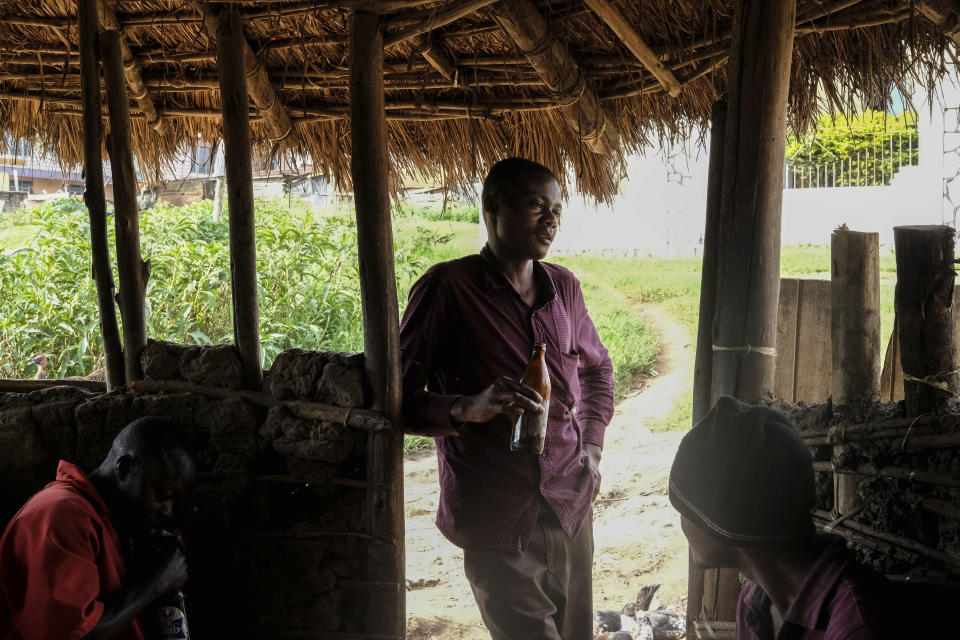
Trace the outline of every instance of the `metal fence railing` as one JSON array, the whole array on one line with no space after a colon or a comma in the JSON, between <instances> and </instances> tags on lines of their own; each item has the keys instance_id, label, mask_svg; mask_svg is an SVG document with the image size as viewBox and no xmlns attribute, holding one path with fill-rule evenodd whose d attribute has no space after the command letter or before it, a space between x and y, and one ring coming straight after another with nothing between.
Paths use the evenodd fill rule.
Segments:
<instances>
[{"instance_id":1,"label":"metal fence railing","mask_svg":"<svg viewBox=\"0 0 960 640\"><path fill-rule=\"evenodd\" d=\"M842 145L839 137L814 139L792 157L786 157L784 171L784 189L790 189L859 186L878 186L889 185L898 171L905 166L916 166L919 162L919 139L916 126L906 130L894 132L853 132L842 137Z\"/></svg>"}]
</instances>

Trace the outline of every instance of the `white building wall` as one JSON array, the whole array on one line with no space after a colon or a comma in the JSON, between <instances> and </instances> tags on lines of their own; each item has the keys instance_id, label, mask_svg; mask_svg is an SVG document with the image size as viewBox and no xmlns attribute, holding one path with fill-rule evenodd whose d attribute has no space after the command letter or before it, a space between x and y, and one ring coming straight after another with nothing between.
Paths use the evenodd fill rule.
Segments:
<instances>
[{"instance_id":1,"label":"white building wall","mask_svg":"<svg viewBox=\"0 0 960 640\"><path fill-rule=\"evenodd\" d=\"M953 83L942 86L929 102L925 94L914 99L919 115L920 152L918 166L901 168L889 186L788 189L783 192L782 244L829 244L832 231L843 223L856 231L877 231L883 245L892 245L892 227L907 224L949 224L955 226L960 212L960 89ZM560 235L554 245L553 253L590 253L682 257L699 255L704 227L709 140L701 147L692 145L687 149L652 151L629 159L628 179L621 184L621 193L611 206L597 206L575 195L568 201Z\"/></svg>"}]
</instances>

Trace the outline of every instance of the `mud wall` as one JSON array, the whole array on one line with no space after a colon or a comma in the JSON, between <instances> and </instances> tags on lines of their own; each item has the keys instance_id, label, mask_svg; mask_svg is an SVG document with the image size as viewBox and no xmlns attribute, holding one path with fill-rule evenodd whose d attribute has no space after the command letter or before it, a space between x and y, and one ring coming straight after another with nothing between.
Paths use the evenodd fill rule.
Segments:
<instances>
[{"instance_id":1,"label":"mud wall","mask_svg":"<svg viewBox=\"0 0 960 640\"><path fill-rule=\"evenodd\" d=\"M26 393L0 393L0 523L5 523L22 503L54 477L58 459L68 460L89 471L98 465L121 427L140 416L157 415L176 421L192 440L200 467L197 493L199 513L187 540L191 579L186 589L189 619L197 637L321 637L323 633L362 631L367 625L363 615L366 591L371 586L366 554L370 544L392 544L368 533L368 432L335 422L297 418L283 401L308 401L362 409L365 398L361 356L291 350L280 355L266 378L265 386L276 403L270 408L238 396L219 398L191 392L97 394L65 386ZM202 348L152 342L141 358L147 380L180 381L226 389L239 389L242 371L237 353L229 346Z\"/></svg>"},{"instance_id":2,"label":"mud wall","mask_svg":"<svg viewBox=\"0 0 960 640\"><path fill-rule=\"evenodd\" d=\"M837 414L829 404L794 406L777 403L773 407L786 413L810 447L814 457L817 482L817 514L820 525L833 524L832 530L846 537L861 561L883 573L901 580L960 583L960 406L952 405L939 415L910 419L904 418L902 403L888 403L859 408L855 413ZM837 520L834 511L834 474L838 472L855 472L861 508L844 520ZM838 459L832 460L834 444L845 444L844 452Z\"/></svg>"}]
</instances>

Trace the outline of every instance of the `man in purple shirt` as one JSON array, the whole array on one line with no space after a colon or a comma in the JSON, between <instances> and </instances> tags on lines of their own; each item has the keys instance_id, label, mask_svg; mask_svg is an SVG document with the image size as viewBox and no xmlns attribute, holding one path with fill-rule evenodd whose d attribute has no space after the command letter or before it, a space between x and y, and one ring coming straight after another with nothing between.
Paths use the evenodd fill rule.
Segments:
<instances>
[{"instance_id":1,"label":"man in purple shirt","mask_svg":"<svg viewBox=\"0 0 960 640\"><path fill-rule=\"evenodd\" d=\"M740 640L869 640L898 637L890 615L892 586L885 578L857 564L841 537L816 534L811 515L815 500L815 479L810 451L785 418L776 411L724 397L682 440L670 473L669 496L672 504L681 514L681 524L696 563L706 568L735 568L748 579L739 597L735 636Z\"/></svg>"},{"instance_id":2,"label":"man in purple shirt","mask_svg":"<svg viewBox=\"0 0 960 640\"><path fill-rule=\"evenodd\" d=\"M464 549L464 566L483 618L494 639L581 640L592 637L592 502L600 486L599 464L605 429L613 413L612 365L586 309L578 280L566 268L542 262L557 232L561 214L561 189L548 168L524 159L512 158L496 163L483 183L482 206L489 239L480 254L435 265L413 286L401 327L406 432L436 438L441 491L437 525L447 538ZM518 382L535 343L546 343L546 359L552 384L546 439L542 455L509 451L511 424L525 411L544 411L538 392Z\"/></svg>"}]
</instances>

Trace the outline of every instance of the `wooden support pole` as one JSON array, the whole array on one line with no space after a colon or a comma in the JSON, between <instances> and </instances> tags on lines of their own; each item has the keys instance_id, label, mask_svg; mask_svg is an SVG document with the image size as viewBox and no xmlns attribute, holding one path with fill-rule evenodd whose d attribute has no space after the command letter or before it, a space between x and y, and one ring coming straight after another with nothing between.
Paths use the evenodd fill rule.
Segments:
<instances>
[{"instance_id":1,"label":"wooden support pole","mask_svg":"<svg viewBox=\"0 0 960 640\"><path fill-rule=\"evenodd\" d=\"M705 228L703 238L703 255L701 273L701 288L694 374L693 403L693 424L697 423L711 408L711 385L713 356L712 345L713 320L716 308L717 275L717 251L720 210L720 197L722 182L727 105L725 101L718 101L712 106Z\"/></svg>"},{"instance_id":2,"label":"wooden support pole","mask_svg":"<svg viewBox=\"0 0 960 640\"><path fill-rule=\"evenodd\" d=\"M613 154L619 149L619 133L615 124L597 98L587 87L584 73L563 41L555 38L548 22L539 12L536 6L528 0L502 0L489 9L506 34L529 60L546 85L554 94L567 97L561 108L565 117L592 151L602 154Z\"/></svg>"},{"instance_id":3,"label":"wooden support pole","mask_svg":"<svg viewBox=\"0 0 960 640\"><path fill-rule=\"evenodd\" d=\"M586 3L601 20L607 25L656 78L671 97L677 97L681 91L681 85L672 72L665 66L618 9L607 0L585 0Z\"/></svg>"},{"instance_id":4,"label":"wooden support pole","mask_svg":"<svg viewBox=\"0 0 960 640\"><path fill-rule=\"evenodd\" d=\"M733 42L728 70L728 105L719 227L717 303L713 334L712 403L725 394L754 403L773 388L780 275L780 247L783 156L785 151L786 117L796 6L795 0L739 0L734 13ZM710 619L734 621L740 584L736 570L707 570L704 588L704 610Z\"/></svg>"},{"instance_id":5,"label":"wooden support pole","mask_svg":"<svg viewBox=\"0 0 960 640\"><path fill-rule=\"evenodd\" d=\"M164 134L166 124L155 105L150 91L144 83L142 76L142 68L130 48L115 12L115 0L99 0L100 15L104 30L117 32L120 36L121 50L125 78L131 95L141 111L145 116L148 124L160 135Z\"/></svg>"},{"instance_id":6,"label":"wooden support pole","mask_svg":"<svg viewBox=\"0 0 960 640\"><path fill-rule=\"evenodd\" d=\"M216 31L217 54L221 91L225 172L229 213L230 255L235 343L244 368L244 386L248 389L258 389L262 381L262 370L260 358L259 318L257 290L254 201L246 71L241 50L248 46L245 40L238 9L231 7L221 12Z\"/></svg>"},{"instance_id":7,"label":"wooden support pole","mask_svg":"<svg viewBox=\"0 0 960 640\"><path fill-rule=\"evenodd\" d=\"M242 23L240 21L240 34L235 45L237 49L231 50L230 55L240 58L245 78L249 80L249 86L244 89L259 110L270 131L271 138L276 142L286 140L297 135L285 106L280 102L262 62L252 50L244 35ZM218 40L218 20L209 4L205 2L202 7L205 29L211 39Z\"/></svg>"},{"instance_id":8,"label":"wooden support pole","mask_svg":"<svg viewBox=\"0 0 960 640\"><path fill-rule=\"evenodd\" d=\"M711 131L706 210L706 220L703 241L703 258L701 272L701 290L694 376L693 401L693 424L697 423L711 408L711 384L713 355L712 346L712 329L716 304L717 280L717 238L720 214L720 197L722 180L727 103L719 100L713 106L711 116ZM693 626L702 611L705 577L704 568L695 563L691 552L688 564L687 637L697 637Z\"/></svg>"},{"instance_id":9,"label":"wooden support pole","mask_svg":"<svg viewBox=\"0 0 960 640\"><path fill-rule=\"evenodd\" d=\"M957 356L954 315L952 306L955 280L954 261L955 230L949 226L919 225L894 227L897 273L895 300L904 384L906 416L913 416L937 410L958 391Z\"/></svg>"},{"instance_id":10,"label":"wooden support pole","mask_svg":"<svg viewBox=\"0 0 960 640\"><path fill-rule=\"evenodd\" d=\"M832 402L835 414L854 418L867 415L870 407L879 401L881 353L880 322L879 234L854 232L843 227L833 232L831 251L831 276ZM847 515L859 508L861 501L858 495L856 475L834 474L834 516ZM838 445L832 448L834 464L841 468L848 453L848 446Z\"/></svg>"},{"instance_id":11,"label":"wooden support pole","mask_svg":"<svg viewBox=\"0 0 960 640\"><path fill-rule=\"evenodd\" d=\"M105 360L107 391L124 385L124 363L120 332L116 316L114 299L115 293L109 250L102 158L103 128L100 95L99 62L96 47L99 24L95 0L78 0L78 28L81 62L81 87L83 111L84 169L85 186L84 200L89 212L93 277L96 284L98 307Z\"/></svg>"},{"instance_id":12,"label":"wooden support pole","mask_svg":"<svg viewBox=\"0 0 960 640\"><path fill-rule=\"evenodd\" d=\"M373 438L368 463L368 480L383 485L386 489L371 505L371 533L397 539L396 549L369 549L370 579L398 584L397 590L372 592L370 606L381 614L370 618L372 626L383 625L385 629L371 628L367 632L394 633L402 638L406 630L404 577L405 557L403 550L404 531L400 353L399 348L399 316L394 268L394 252L389 193L387 135L383 81L384 37L381 16L365 12L354 12L348 18L352 155L351 162L357 222L359 268L363 314L365 369L373 393L374 409L384 412L394 429Z\"/></svg>"},{"instance_id":13,"label":"wooden support pole","mask_svg":"<svg viewBox=\"0 0 960 640\"><path fill-rule=\"evenodd\" d=\"M142 261L140 249L139 216L137 202L137 179L133 162L129 106L123 67L121 35L115 31L101 31L101 44L104 75L110 119L109 151L114 185L114 214L119 284L119 303L123 328L125 379L127 383L143 379L140 354L146 345L145 294L150 266Z\"/></svg>"}]
</instances>

